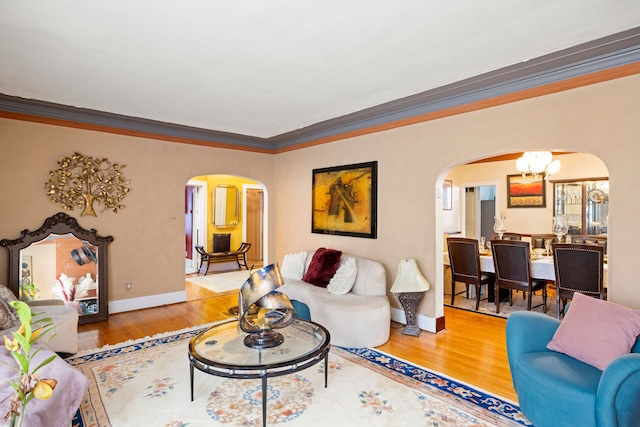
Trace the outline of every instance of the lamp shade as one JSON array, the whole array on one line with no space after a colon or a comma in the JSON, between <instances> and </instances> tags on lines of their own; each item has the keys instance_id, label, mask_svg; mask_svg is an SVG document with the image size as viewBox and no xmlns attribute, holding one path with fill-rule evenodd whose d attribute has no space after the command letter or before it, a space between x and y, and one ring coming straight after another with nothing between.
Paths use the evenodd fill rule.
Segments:
<instances>
[{"instance_id":1,"label":"lamp shade","mask_svg":"<svg viewBox=\"0 0 640 427\"><path fill-rule=\"evenodd\" d=\"M422 274L418 268L415 259L404 259L399 262L397 275L393 285L390 291L394 293L423 292L430 289L430 284L426 278Z\"/></svg>"}]
</instances>

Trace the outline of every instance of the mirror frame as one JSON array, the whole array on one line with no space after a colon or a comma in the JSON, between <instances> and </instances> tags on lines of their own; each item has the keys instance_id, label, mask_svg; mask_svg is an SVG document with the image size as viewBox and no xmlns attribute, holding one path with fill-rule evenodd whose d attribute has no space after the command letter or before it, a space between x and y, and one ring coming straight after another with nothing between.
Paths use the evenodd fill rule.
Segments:
<instances>
[{"instance_id":1,"label":"mirror frame","mask_svg":"<svg viewBox=\"0 0 640 427\"><path fill-rule=\"evenodd\" d=\"M7 248L9 252L9 281L8 286L18 297L20 293L19 289L20 279L20 251L33 243L41 241L51 234L57 234L61 235L72 234L80 240L84 240L97 247L98 302L98 312L94 314L86 314L79 316L79 324L108 320L108 267L107 244L113 241L113 236L99 237L95 229L87 230L81 227L75 218L71 217L62 211L46 219L41 227L34 231L23 230L20 237L14 240L4 239L0 241L0 246Z\"/></svg>"},{"instance_id":2,"label":"mirror frame","mask_svg":"<svg viewBox=\"0 0 640 427\"><path fill-rule=\"evenodd\" d=\"M236 185L229 185L221 184L214 187L213 207L214 225L219 228L232 228L238 226L240 215L239 208L240 210L240 192ZM235 199L235 203L233 203L233 214L229 213L227 208L229 207L229 194L232 190ZM219 223L220 209L221 204L226 208L224 209L225 213L224 223ZM219 193L218 194L218 189L226 189L223 201Z\"/></svg>"}]
</instances>

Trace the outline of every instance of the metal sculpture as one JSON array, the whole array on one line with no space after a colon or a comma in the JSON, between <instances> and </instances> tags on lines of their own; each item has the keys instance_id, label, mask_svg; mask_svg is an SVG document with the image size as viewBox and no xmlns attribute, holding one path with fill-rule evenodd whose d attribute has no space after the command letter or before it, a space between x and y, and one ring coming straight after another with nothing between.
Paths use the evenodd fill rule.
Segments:
<instances>
[{"instance_id":1,"label":"metal sculpture","mask_svg":"<svg viewBox=\"0 0 640 427\"><path fill-rule=\"evenodd\" d=\"M283 335L273 329L284 328L292 323L295 318L295 311L288 296L275 290L284 284L277 262L275 263L251 272L249 277L242 286L239 293L239 324L241 329L249 334L244 338L244 344L249 347L259 349L275 347L281 344L284 340Z\"/></svg>"}]
</instances>

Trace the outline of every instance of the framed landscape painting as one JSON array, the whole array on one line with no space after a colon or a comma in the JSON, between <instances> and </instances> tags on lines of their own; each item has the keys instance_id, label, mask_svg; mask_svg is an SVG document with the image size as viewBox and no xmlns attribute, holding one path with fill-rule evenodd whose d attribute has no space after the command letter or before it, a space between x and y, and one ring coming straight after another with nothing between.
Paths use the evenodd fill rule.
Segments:
<instances>
[{"instance_id":1,"label":"framed landscape painting","mask_svg":"<svg viewBox=\"0 0 640 427\"><path fill-rule=\"evenodd\" d=\"M541 174L536 177L527 174L524 178L521 174L507 175L507 186L508 208L527 208L546 207L546 188L544 178L545 177Z\"/></svg>"},{"instance_id":2,"label":"framed landscape painting","mask_svg":"<svg viewBox=\"0 0 640 427\"><path fill-rule=\"evenodd\" d=\"M312 233L331 234L369 238L377 238L377 162L370 162L318 169L314 169L312 175Z\"/></svg>"}]
</instances>

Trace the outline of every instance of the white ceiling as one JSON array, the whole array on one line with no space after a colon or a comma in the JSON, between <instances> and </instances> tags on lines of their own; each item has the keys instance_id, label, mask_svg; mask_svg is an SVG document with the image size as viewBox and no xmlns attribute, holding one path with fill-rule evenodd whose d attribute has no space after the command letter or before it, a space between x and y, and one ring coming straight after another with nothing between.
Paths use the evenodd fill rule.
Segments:
<instances>
[{"instance_id":1,"label":"white ceiling","mask_svg":"<svg viewBox=\"0 0 640 427\"><path fill-rule=\"evenodd\" d=\"M218 131L268 138L545 55L640 25L640 0L437 0L175 0L54 0L0 0L0 93L8 95Z\"/></svg>"}]
</instances>

